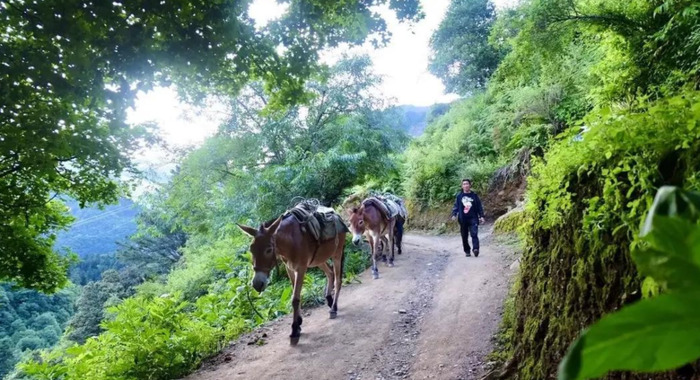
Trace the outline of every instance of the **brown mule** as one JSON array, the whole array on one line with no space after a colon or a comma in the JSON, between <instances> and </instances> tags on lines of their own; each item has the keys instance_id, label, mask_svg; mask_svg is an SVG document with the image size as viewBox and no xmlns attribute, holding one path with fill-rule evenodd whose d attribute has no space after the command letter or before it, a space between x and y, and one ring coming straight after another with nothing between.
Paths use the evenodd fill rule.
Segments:
<instances>
[{"instance_id":1,"label":"brown mule","mask_svg":"<svg viewBox=\"0 0 700 380\"><path fill-rule=\"evenodd\" d=\"M272 222L262 225L257 229L250 227L238 225L244 232L253 237L250 249L253 259L253 266L255 273L252 283L253 288L259 292L263 292L268 283L271 270L276 266L278 256L285 264L288 275L293 286L293 295L292 299L293 315L292 332L290 336L290 345L297 345L300 336L302 320L300 306L300 299L304 277L309 267L320 267L325 273L327 278L326 299L329 307L331 320L337 316L338 304L338 299L342 283L342 275L346 232L338 233L335 239L318 242L308 233L302 231L300 223L293 217L281 216ZM332 266L328 264L328 259L332 259Z\"/></svg>"},{"instance_id":2,"label":"brown mule","mask_svg":"<svg viewBox=\"0 0 700 380\"><path fill-rule=\"evenodd\" d=\"M381 254L385 261L384 250L390 247L391 254L389 258L388 266L393 266L394 258L394 234L396 222L396 217L388 218L384 211L374 202L369 202L365 199L359 208L353 208L348 210L349 218L349 226L350 230L353 234L353 244L359 245L362 239L362 235L366 236L371 248L372 256L372 270L373 278L377 279L379 276L377 265L377 259ZM389 244L381 244L381 239L386 239Z\"/></svg>"}]
</instances>

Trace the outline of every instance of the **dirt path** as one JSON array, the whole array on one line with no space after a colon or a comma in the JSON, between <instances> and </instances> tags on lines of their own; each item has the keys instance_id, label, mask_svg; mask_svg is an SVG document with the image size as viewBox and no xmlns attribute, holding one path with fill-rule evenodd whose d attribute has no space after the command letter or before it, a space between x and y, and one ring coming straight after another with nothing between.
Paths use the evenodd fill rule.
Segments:
<instances>
[{"instance_id":1,"label":"dirt path","mask_svg":"<svg viewBox=\"0 0 700 380\"><path fill-rule=\"evenodd\" d=\"M481 257L464 258L458 236L407 235L404 241L404 254L398 257L394 268L380 266L380 279L374 281L367 271L360 278L361 284L344 287L340 295L338 319L330 320L326 306L307 310L299 346L289 346L291 318L287 316L264 326L235 343L186 379L195 380L234 379L406 379L476 379L485 372L485 357L492 348L492 337L499 326L501 305L506 294L512 258L507 249L495 243L487 226L482 233ZM264 345L251 345L247 343L262 338Z\"/></svg>"}]
</instances>

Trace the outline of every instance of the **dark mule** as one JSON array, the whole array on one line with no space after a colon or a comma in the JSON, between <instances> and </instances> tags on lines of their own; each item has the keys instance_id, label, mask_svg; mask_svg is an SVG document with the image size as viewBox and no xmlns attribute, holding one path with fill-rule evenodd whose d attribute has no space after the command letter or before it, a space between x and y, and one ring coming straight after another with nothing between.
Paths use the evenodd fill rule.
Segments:
<instances>
[{"instance_id":1,"label":"dark mule","mask_svg":"<svg viewBox=\"0 0 700 380\"><path fill-rule=\"evenodd\" d=\"M401 216L397 215L396 219L397 218L395 226L394 235L394 239L398 252L397 252L400 256L402 253L402 242L403 238L404 230L405 219Z\"/></svg>"},{"instance_id":2,"label":"dark mule","mask_svg":"<svg viewBox=\"0 0 700 380\"><path fill-rule=\"evenodd\" d=\"M396 223L396 217L389 217L386 213L386 209L382 209L376 202L380 201L369 198L363 201L359 208L356 207L348 210L349 218L349 226L350 230L353 234L353 244L359 245L362 239L362 235L366 236L370 245L372 256L372 272L374 280L379 277L377 265L377 259L380 255L384 255L385 248L389 248L391 252L388 265L393 267L394 255L394 230ZM386 239L387 244L381 244L382 237Z\"/></svg>"},{"instance_id":3,"label":"dark mule","mask_svg":"<svg viewBox=\"0 0 700 380\"><path fill-rule=\"evenodd\" d=\"M250 248L253 258L253 266L255 273L252 285L258 292L262 292L267 286L271 270L276 266L278 256L284 263L289 277L293 285L293 295L292 299L293 315L292 332L290 336L290 344L297 345L300 336L302 320L300 308L300 299L304 277L309 267L319 267L324 271L327 277L326 298L330 311L330 319L337 317L338 299L342 283L342 277L343 255L346 233L342 232L338 233L334 239L319 242L307 232L302 232L301 223L295 218L290 216L286 217L280 216L276 221L262 225L257 229L245 226L238 225L244 232L253 237ZM328 259L332 259L332 266L328 264Z\"/></svg>"}]
</instances>

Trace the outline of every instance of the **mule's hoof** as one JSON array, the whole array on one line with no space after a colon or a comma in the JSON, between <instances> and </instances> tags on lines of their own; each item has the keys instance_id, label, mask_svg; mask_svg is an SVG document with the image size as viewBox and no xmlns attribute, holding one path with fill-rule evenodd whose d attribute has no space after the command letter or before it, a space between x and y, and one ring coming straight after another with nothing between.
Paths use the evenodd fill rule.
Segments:
<instances>
[{"instance_id":1,"label":"mule's hoof","mask_svg":"<svg viewBox=\"0 0 700 380\"><path fill-rule=\"evenodd\" d=\"M296 337L290 337L290 345L292 346L296 346L299 342L300 337L298 336Z\"/></svg>"},{"instance_id":2,"label":"mule's hoof","mask_svg":"<svg viewBox=\"0 0 700 380\"><path fill-rule=\"evenodd\" d=\"M378 273L374 273L372 274L373 278L374 279L378 279L379 277Z\"/></svg>"},{"instance_id":3,"label":"mule's hoof","mask_svg":"<svg viewBox=\"0 0 700 380\"><path fill-rule=\"evenodd\" d=\"M337 312L334 312L332 310L329 314L330 319L335 319L337 316Z\"/></svg>"}]
</instances>

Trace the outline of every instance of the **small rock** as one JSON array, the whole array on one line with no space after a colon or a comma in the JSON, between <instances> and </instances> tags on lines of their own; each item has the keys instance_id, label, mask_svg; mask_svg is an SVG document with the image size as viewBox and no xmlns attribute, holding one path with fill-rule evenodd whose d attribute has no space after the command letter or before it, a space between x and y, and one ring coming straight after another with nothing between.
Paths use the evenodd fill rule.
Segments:
<instances>
[{"instance_id":1,"label":"small rock","mask_svg":"<svg viewBox=\"0 0 700 380\"><path fill-rule=\"evenodd\" d=\"M262 338L266 338L269 336L265 333L263 333Z\"/></svg>"},{"instance_id":2,"label":"small rock","mask_svg":"<svg viewBox=\"0 0 700 380\"><path fill-rule=\"evenodd\" d=\"M510 270L515 270L519 268L520 264L520 260L518 259L514 261L509 267Z\"/></svg>"},{"instance_id":3,"label":"small rock","mask_svg":"<svg viewBox=\"0 0 700 380\"><path fill-rule=\"evenodd\" d=\"M405 314L408 312L404 309L400 309L397 311L401 314Z\"/></svg>"}]
</instances>

